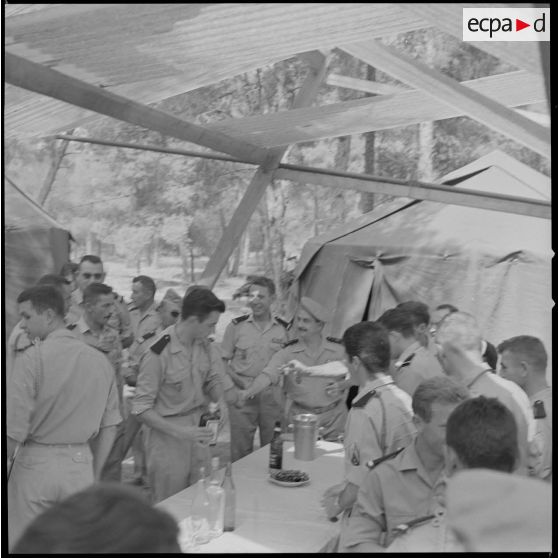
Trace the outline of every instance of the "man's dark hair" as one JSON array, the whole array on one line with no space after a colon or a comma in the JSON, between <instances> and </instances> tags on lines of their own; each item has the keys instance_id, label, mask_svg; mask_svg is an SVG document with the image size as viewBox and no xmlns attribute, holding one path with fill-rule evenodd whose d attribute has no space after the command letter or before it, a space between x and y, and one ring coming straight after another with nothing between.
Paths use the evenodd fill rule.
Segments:
<instances>
[{"instance_id":1,"label":"man's dark hair","mask_svg":"<svg viewBox=\"0 0 558 558\"><path fill-rule=\"evenodd\" d=\"M225 310L225 303L221 300L208 288L195 288L185 295L182 303L181 318L184 320L191 316L197 317L200 321L204 321L211 312L216 311L223 313Z\"/></svg>"},{"instance_id":2,"label":"man's dark hair","mask_svg":"<svg viewBox=\"0 0 558 558\"><path fill-rule=\"evenodd\" d=\"M451 313L457 312L459 311L458 308L453 305L445 303L439 305L434 309L437 310L448 310L450 314Z\"/></svg>"},{"instance_id":3,"label":"man's dark hair","mask_svg":"<svg viewBox=\"0 0 558 558\"><path fill-rule=\"evenodd\" d=\"M424 421L428 423L432 417L432 403L447 404L460 403L470 397L468 389L460 383L447 376L437 376L422 381L416 389L412 397L412 404L413 412Z\"/></svg>"},{"instance_id":4,"label":"man's dark hair","mask_svg":"<svg viewBox=\"0 0 558 558\"><path fill-rule=\"evenodd\" d=\"M74 275L79 268L79 264L69 261L63 264L60 271L60 275L61 275L65 277L70 274Z\"/></svg>"},{"instance_id":5,"label":"man's dark hair","mask_svg":"<svg viewBox=\"0 0 558 558\"><path fill-rule=\"evenodd\" d=\"M270 296L274 296L276 294L276 290L275 283L270 279L264 276L254 276L248 281L247 285L247 289L249 292L250 287L255 286L261 286L267 288L268 292L269 292Z\"/></svg>"},{"instance_id":6,"label":"man's dark hair","mask_svg":"<svg viewBox=\"0 0 558 558\"><path fill-rule=\"evenodd\" d=\"M150 505L131 488L109 483L100 483L76 493L53 505L33 520L16 543L12 552L18 554L93 554L180 553L178 541L179 530L175 519L168 513Z\"/></svg>"},{"instance_id":7,"label":"man's dark hair","mask_svg":"<svg viewBox=\"0 0 558 558\"><path fill-rule=\"evenodd\" d=\"M36 312L41 313L48 309L53 310L58 316L63 317L64 315L64 299L60 290L52 285L38 285L22 291L16 300L18 304L29 301Z\"/></svg>"},{"instance_id":8,"label":"man's dark hair","mask_svg":"<svg viewBox=\"0 0 558 558\"><path fill-rule=\"evenodd\" d=\"M69 285L70 283L64 276L52 274L45 274L37 281L37 285L49 285L61 288L65 285Z\"/></svg>"},{"instance_id":9,"label":"man's dark hair","mask_svg":"<svg viewBox=\"0 0 558 558\"><path fill-rule=\"evenodd\" d=\"M81 265L81 263L88 262L94 264L102 264L102 261L100 257L96 255L95 255L88 254L83 256L80 260L79 265Z\"/></svg>"},{"instance_id":10,"label":"man's dark hair","mask_svg":"<svg viewBox=\"0 0 558 558\"><path fill-rule=\"evenodd\" d=\"M522 360L526 361L537 370L546 370L548 357L544 346L541 340L533 336L523 335L510 338L505 340L498 345L497 349L500 354L507 350Z\"/></svg>"},{"instance_id":11,"label":"man's dark hair","mask_svg":"<svg viewBox=\"0 0 558 558\"><path fill-rule=\"evenodd\" d=\"M112 287L102 283L94 283L89 285L84 289L83 294L83 302L88 303L95 304L99 296L112 294L113 292Z\"/></svg>"},{"instance_id":12,"label":"man's dark hair","mask_svg":"<svg viewBox=\"0 0 558 558\"><path fill-rule=\"evenodd\" d=\"M205 285L201 285L193 284L195 285L191 285L186 289L185 293L184 297L185 296L195 290L201 289L204 290L211 290L210 287L209 287Z\"/></svg>"},{"instance_id":13,"label":"man's dark hair","mask_svg":"<svg viewBox=\"0 0 558 558\"><path fill-rule=\"evenodd\" d=\"M132 279L132 283L140 283L144 289L152 293L154 297L156 290L156 286L154 281L151 277L143 275L139 275Z\"/></svg>"},{"instance_id":14,"label":"man's dark hair","mask_svg":"<svg viewBox=\"0 0 558 558\"><path fill-rule=\"evenodd\" d=\"M402 334L404 338L415 337L415 332L414 328L416 324L411 312L398 307L387 310L383 313L378 320L388 331L396 331Z\"/></svg>"},{"instance_id":15,"label":"man's dark hair","mask_svg":"<svg viewBox=\"0 0 558 558\"><path fill-rule=\"evenodd\" d=\"M428 325L430 322L430 315L428 306L424 303L419 301L408 301L399 304L395 307L409 313L412 317L415 326L423 324Z\"/></svg>"},{"instance_id":16,"label":"man's dark hair","mask_svg":"<svg viewBox=\"0 0 558 558\"><path fill-rule=\"evenodd\" d=\"M346 329L342 339L347 355L351 358L358 356L367 370L371 373L386 372L389 366L390 360L390 348L388 332L384 326L378 322L365 321L353 325Z\"/></svg>"},{"instance_id":17,"label":"man's dark hair","mask_svg":"<svg viewBox=\"0 0 558 558\"><path fill-rule=\"evenodd\" d=\"M519 454L517 425L514 416L508 408L495 398L489 398L482 396L478 396L463 402L449 416L446 427L446 442L456 453L463 465L468 468L484 468L507 472L513 472Z\"/></svg>"}]
</instances>

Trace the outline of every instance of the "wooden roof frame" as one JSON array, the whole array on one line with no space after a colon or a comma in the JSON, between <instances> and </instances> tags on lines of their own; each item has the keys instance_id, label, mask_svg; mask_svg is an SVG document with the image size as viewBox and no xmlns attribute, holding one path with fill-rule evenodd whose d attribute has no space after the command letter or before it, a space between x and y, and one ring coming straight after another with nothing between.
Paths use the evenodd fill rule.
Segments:
<instances>
[{"instance_id":1,"label":"wooden roof frame","mask_svg":"<svg viewBox=\"0 0 558 558\"><path fill-rule=\"evenodd\" d=\"M318 50L300 54L311 70L291 110L274 115L257 116L200 126L95 85L87 80L53 69L48 57L31 52L29 57L21 55L22 45L7 45L5 55L5 78L7 83L92 111L122 120L229 155L240 161L258 165L256 172L202 276L203 283L213 286L227 262L268 185L274 179L285 179L342 188L347 187L359 190L521 213L550 218L550 203L450 188L434 184L411 182L401 184L385 179L319 169L290 168L280 162L290 143L320 139L319 134L289 136L287 143L261 145L258 133L248 132L281 118L287 122L294 117L300 129L316 118L331 118L336 110L348 123L323 137L334 137L416 123L409 112L398 120L381 124L383 128L374 128L373 116L363 122L357 117L365 111L378 112L384 107L407 101L407 106L413 106L413 98L423 100L424 109L420 121L467 115L504 134L546 157L550 155L550 133L548 129L509 107L544 101L544 80L548 84L549 65L544 52L529 43L474 43L477 47L521 69L516 72L461 84L415 60L408 59L397 51L378 42L381 33L376 29L376 36L369 40L336 45L348 53L416 88L412 91L397 91L378 84L376 88L380 96L323 107L309 107L320 85L327 77L327 56ZM389 29L414 29L431 25L461 39L461 9L475 4L400 4L381 4L409 16ZM56 19L55 9L44 15L38 9L19 16L18 24L28 17L40 22L42 15ZM504 82L506 95L497 102L489 90ZM522 81L526 87L513 87ZM360 128L355 126L355 120L360 120Z\"/></svg>"}]
</instances>

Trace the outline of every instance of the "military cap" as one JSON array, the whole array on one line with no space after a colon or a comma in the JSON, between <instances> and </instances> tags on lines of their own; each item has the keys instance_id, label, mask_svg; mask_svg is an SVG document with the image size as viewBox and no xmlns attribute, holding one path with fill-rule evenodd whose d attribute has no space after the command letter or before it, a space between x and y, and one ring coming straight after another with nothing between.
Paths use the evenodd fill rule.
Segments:
<instances>
[{"instance_id":1,"label":"military cap","mask_svg":"<svg viewBox=\"0 0 558 558\"><path fill-rule=\"evenodd\" d=\"M163 302L168 301L180 306L182 303L182 299L172 288L168 288L161 302Z\"/></svg>"},{"instance_id":2,"label":"military cap","mask_svg":"<svg viewBox=\"0 0 558 558\"><path fill-rule=\"evenodd\" d=\"M330 318L329 312L321 305L312 299L308 297L302 297L300 301L300 306L307 311L317 320L321 322L328 322Z\"/></svg>"}]
</instances>

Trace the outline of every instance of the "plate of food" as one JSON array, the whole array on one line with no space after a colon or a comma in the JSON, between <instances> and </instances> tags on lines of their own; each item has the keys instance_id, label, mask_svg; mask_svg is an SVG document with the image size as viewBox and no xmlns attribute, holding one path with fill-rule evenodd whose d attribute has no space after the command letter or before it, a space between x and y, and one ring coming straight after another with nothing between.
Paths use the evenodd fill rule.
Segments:
<instances>
[{"instance_id":1,"label":"plate of food","mask_svg":"<svg viewBox=\"0 0 558 558\"><path fill-rule=\"evenodd\" d=\"M280 486L287 487L291 487L304 486L310 482L310 478L308 474L299 470L292 470L281 470L270 474L269 481Z\"/></svg>"}]
</instances>

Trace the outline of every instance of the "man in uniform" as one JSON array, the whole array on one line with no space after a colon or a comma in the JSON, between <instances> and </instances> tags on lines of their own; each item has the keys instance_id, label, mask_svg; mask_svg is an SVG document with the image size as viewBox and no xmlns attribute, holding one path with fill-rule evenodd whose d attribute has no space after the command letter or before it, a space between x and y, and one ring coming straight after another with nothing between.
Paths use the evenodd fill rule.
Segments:
<instances>
[{"instance_id":1,"label":"man in uniform","mask_svg":"<svg viewBox=\"0 0 558 558\"><path fill-rule=\"evenodd\" d=\"M288 323L280 318L271 315L271 307L275 299L275 286L271 278L255 276L249 283L246 294L251 313L235 318L226 328L221 345L221 353L228 374L237 388L241 390L247 389L266 366L271 358L288 340L287 333ZM271 385L249 400L240 408L233 404L229 405L229 414L231 433L231 460L235 461L252 452L255 432L259 426L260 445L264 446L271 441L275 422L282 419L283 401L280 385Z\"/></svg>"},{"instance_id":2,"label":"man in uniform","mask_svg":"<svg viewBox=\"0 0 558 558\"><path fill-rule=\"evenodd\" d=\"M93 283L103 283L106 276L104 270L102 261L98 256L92 255L86 255L81 258L78 270L75 275L77 287L72 293L72 305L69 312L68 323L76 323L83 313L84 308L83 299L83 294L86 287ZM117 330L119 334L122 347L125 349L129 347L133 341L133 334L128 309L122 297L113 292L114 306L114 310L109 320L109 326Z\"/></svg>"},{"instance_id":3,"label":"man in uniform","mask_svg":"<svg viewBox=\"0 0 558 558\"><path fill-rule=\"evenodd\" d=\"M246 390L239 393L241 401L256 395L270 385L279 383L283 369L289 363L294 360L306 366L312 366L344 360L344 352L341 340L330 337L324 338L322 331L330 315L323 306L308 297L303 297L300 302L296 317L298 337L287 343L284 348L274 354L269 363ZM323 387L324 378L307 375L302 376L297 373L290 373L284 377L284 390L288 399L287 404L289 408L286 414L287 421L292 422L292 417L300 413L312 413L318 416L318 424L325 439L336 440L343 434L347 415L347 408L345 404L346 389L337 387L336 382L332 382L330 387Z\"/></svg>"},{"instance_id":4,"label":"man in uniform","mask_svg":"<svg viewBox=\"0 0 558 558\"><path fill-rule=\"evenodd\" d=\"M222 375L222 361L207 337L213 333L221 313L225 312L225 304L208 289L195 289L183 298L180 321L163 332L142 358L131 412L145 425L147 469L154 504L189 486L197 480L199 465L203 458L201 445L206 447L213 435L208 428L198 426L206 404L206 396L212 401L221 403L224 393Z\"/></svg>"},{"instance_id":5,"label":"man in uniform","mask_svg":"<svg viewBox=\"0 0 558 558\"><path fill-rule=\"evenodd\" d=\"M413 442L391 459L385 460L370 471L363 480L350 516L341 530L339 552L381 552L391 543L400 524L412 522L436 513L439 508L444 489L444 454L446 421L457 405L469 397L467 389L452 379L442 376L424 380L415 391L412 400L417 435Z\"/></svg>"},{"instance_id":6,"label":"man in uniform","mask_svg":"<svg viewBox=\"0 0 558 558\"><path fill-rule=\"evenodd\" d=\"M403 307L397 307L384 312L378 321L388 329L391 351L391 357L394 362L393 376L397 386L412 396L416 388L423 380L437 376L443 376L443 371L437 359L418 339L415 327L415 321L411 312Z\"/></svg>"},{"instance_id":7,"label":"man in uniform","mask_svg":"<svg viewBox=\"0 0 558 558\"><path fill-rule=\"evenodd\" d=\"M533 410L533 414L542 446L542 458L540 466L535 472L536 476L551 482L552 478L552 388L548 385L546 377L547 355L544 345L537 337L522 335L505 340L497 347L500 354L500 375L516 384L524 390L528 397Z\"/></svg>"},{"instance_id":8,"label":"man in uniform","mask_svg":"<svg viewBox=\"0 0 558 558\"><path fill-rule=\"evenodd\" d=\"M159 314L163 330L164 329L175 324L179 319L182 303L182 298L170 287L165 293L161 301L157 307L157 311Z\"/></svg>"},{"instance_id":9,"label":"man in uniform","mask_svg":"<svg viewBox=\"0 0 558 558\"><path fill-rule=\"evenodd\" d=\"M343 483L333 486L326 491L322 502L330 519L335 517L346 510L347 517L356 499L357 493L365 478L369 467L375 461L397 450L402 450L413 440L416 430L413 423L411 398L407 393L395 386L393 380L387 373L390 361L390 351L388 333L382 325L372 322L361 322L348 328L343 335L343 339L348 367L353 383L359 386L359 391L352 404L347 420L344 439L345 453L345 479Z\"/></svg>"},{"instance_id":10,"label":"man in uniform","mask_svg":"<svg viewBox=\"0 0 558 558\"><path fill-rule=\"evenodd\" d=\"M113 441L117 424L121 421L113 371L107 359L100 353L74 337L65 327L63 297L53 286L36 286L21 293L17 300L24 330L30 338L39 338L41 343L30 347L16 361L7 399L6 430L7 436L7 454L11 463L8 472L8 511L9 543L11 548L27 525L38 515L54 503L100 479L100 473Z\"/></svg>"}]
</instances>

